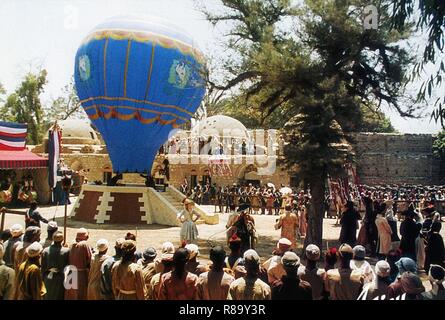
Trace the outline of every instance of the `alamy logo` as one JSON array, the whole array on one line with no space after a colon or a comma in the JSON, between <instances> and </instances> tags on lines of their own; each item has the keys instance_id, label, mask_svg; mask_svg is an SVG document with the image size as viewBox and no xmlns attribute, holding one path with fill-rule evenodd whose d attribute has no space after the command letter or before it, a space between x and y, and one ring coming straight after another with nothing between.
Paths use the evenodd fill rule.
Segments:
<instances>
[{"instance_id":1,"label":"alamy logo","mask_svg":"<svg viewBox=\"0 0 445 320\"><path fill-rule=\"evenodd\" d=\"M364 29L367 30L374 29L374 30L378 29L378 10L376 6L372 5L369 5L365 7L363 11L364 15L363 24Z\"/></svg>"},{"instance_id":2,"label":"alamy logo","mask_svg":"<svg viewBox=\"0 0 445 320\"><path fill-rule=\"evenodd\" d=\"M64 288L67 290L72 289L77 290L78 288L78 269L73 265L69 265L65 267L64 272L65 277L64 278Z\"/></svg>"},{"instance_id":3,"label":"alamy logo","mask_svg":"<svg viewBox=\"0 0 445 320\"><path fill-rule=\"evenodd\" d=\"M257 168L257 175L271 175L275 173L276 169L277 150L280 148L277 139L276 130L267 130L260 129L247 133L239 129L224 129L220 132L210 129L206 129L204 134L197 132L188 132L184 131L174 132L166 143L164 148L171 164L209 164L209 161L218 160L226 165L238 164L255 165Z\"/></svg>"}]
</instances>

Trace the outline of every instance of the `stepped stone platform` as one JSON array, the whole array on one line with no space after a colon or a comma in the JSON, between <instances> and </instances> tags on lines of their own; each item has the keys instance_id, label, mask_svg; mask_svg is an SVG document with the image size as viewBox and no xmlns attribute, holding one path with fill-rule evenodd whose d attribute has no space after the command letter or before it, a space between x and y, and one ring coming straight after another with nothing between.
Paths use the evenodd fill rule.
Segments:
<instances>
[{"instance_id":1,"label":"stepped stone platform","mask_svg":"<svg viewBox=\"0 0 445 320\"><path fill-rule=\"evenodd\" d=\"M84 185L71 212L71 218L74 220L100 224L157 224L171 226L179 226L180 222L177 218L177 214L183 209L182 200L186 197L173 187L167 187L165 192L159 192L152 188L140 185L113 186L97 185ZM215 213L208 213L202 208L196 205L195 210L202 216L196 224L219 224L219 215Z\"/></svg>"}]
</instances>

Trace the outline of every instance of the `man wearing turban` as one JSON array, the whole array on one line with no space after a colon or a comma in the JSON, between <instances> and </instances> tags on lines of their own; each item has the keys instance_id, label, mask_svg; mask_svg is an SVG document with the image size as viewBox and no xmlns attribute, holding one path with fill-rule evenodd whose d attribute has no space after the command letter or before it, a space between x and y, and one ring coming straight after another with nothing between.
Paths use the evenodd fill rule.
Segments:
<instances>
[{"instance_id":1,"label":"man wearing turban","mask_svg":"<svg viewBox=\"0 0 445 320\"><path fill-rule=\"evenodd\" d=\"M45 285L47 292L45 296L45 300L64 300L65 289L64 284L65 276L64 272L65 268L68 264L69 258L69 249L62 246L65 237L61 231L56 231L53 235L53 243L48 247L43 250L42 259L42 272Z\"/></svg>"},{"instance_id":2,"label":"man wearing turban","mask_svg":"<svg viewBox=\"0 0 445 320\"><path fill-rule=\"evenodd\" d=\"M42 300L46 293L46 289L44 285L40 268L40 256L43 250L42 245L36 241L29 245L26 249L26 254L27 258L20 266L18 270L16 284L17 296L17 300Z\"/></svg>"}]
</instances>

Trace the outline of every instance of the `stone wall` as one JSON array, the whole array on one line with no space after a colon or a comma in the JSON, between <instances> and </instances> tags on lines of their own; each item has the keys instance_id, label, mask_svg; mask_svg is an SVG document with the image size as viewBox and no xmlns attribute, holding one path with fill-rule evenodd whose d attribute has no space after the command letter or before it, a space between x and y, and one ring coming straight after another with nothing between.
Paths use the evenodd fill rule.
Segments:
<instances>
[{"instance_id":1,"label":"stone wall","mask_svg":"<svg viewBox=\"0 0 445 320\"><path fill-rule=\"evenodd\" d=\"M361 183L372 185L379 184L397 184L401 183L416 184L444 184L443 163L439 160L433 157L432 150L432 145L434 140L434 136L427 134L388 134L366 133L358 133L352 135L353 146L356 154L357 174Z\"/></svg>"},{"instance_id":2,"label":"stone wall","mask_svg":"<svg viewBox=\"0 0 445 320\"><path fill-rule=\"evenodd\" d=\"M445 184L445 164L432 156L432 144L434 140L434 136L426 134L395 134L358 133L350 135L356 156L357 173L361 183L373 185L378 184L396 184L400 183L419 184ZM104 175L107 173L111 174L112 168L105 146L101 145L94 146L91 153L85 153L81 145L65 145L61 156L67 165L74 170L82 170L89 181L104 181ZM290 184L291 178L286 170L279 166L269 175L260 175L261 167L258 163L251 164L253 160L246 156L231 156L231 163L232 177L222 177L216 176L212 177L212 182L222 185L230 185L245 180L256 180L263 184L271 182L277 186ZM196 176L197 181L201 182L204 176L209 175L209 168L204 159L193 160L186 156L186 160L179 163L170 160L170 184L178 188L187 177L189 184L191 176ZM142 184L145 180L137 174L123 174L123 183L135 183ZM162 166L165 156L158 156L153 165L153 175L157 168ZM42 152L42 146L37 146L33 151L37 153Z\"/></svg>"}]
</instances>

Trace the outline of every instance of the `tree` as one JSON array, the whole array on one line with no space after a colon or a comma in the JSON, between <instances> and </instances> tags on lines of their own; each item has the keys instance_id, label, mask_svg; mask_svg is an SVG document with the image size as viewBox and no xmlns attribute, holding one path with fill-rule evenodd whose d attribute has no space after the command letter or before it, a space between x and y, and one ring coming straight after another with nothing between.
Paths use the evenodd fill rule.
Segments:
<instances>
[{"instance_id":1,"label":"tree","mask_svg":"<svg viewBox=\"0 0 445 320\"><path fill-rule=\"evenodd\" d=\"M3 107L0 110L0 116L6 120L29 124L28 125L28 132L27 139L30 144L39 144L42 140L44 127L43 110L39 95L44 91L44 87L47 82L47 73L44 69L35 74L30 72L25 77L15 92L8 96L7 100Z\"/></svg>"},{"instance_id":2,"label":"tree","mask_svg":"<svg viewBox=\"0 0 445 320\"><path fill-rule=\"evenodd\" d=\"M432 150L435 157L440 159L445 160L445 130L442 130L435 139L433 143Z\"/></svg>"},{"instance_id":3,"label":"tree","mask_svg":"<svg viewBox=\"0 0 445 320\"><path fill-rule=\"evenodd\" d=\"M442 0L391 0L392 10L392 26L396 29L401 32L410 27L414 23L419 31L427 31L427 39L422 58L414 69L412 80L418 80L428 63L434 63L438 67L435 74L430 74L428 78L423 83L418 93L418 100L425 101L429 98L432 98L434 93L433 89L440 87L443 83L443 77L445 73L445 61L444 57L445 35L445 2ZM441 94L435 101L436 110L433 111L431 116L445 128L445 95Z\"/></svg>"},{"instance_id":4,"label":"tree","mask_svg":"<svg viewBox=\"0 0 445 320\"><path fill-rule=\"evenodd\" d=\"M295 114L291 114L295 109L288 103L281 106L271 113L268 117L264 118L264 114L256 108L249 107L249 104L241 97L237 96L234 96L223 99L216 103L208 104L207 111L208 116L223 114L234 118L240 121L249 129L274 129L283 128L289 119ZM389 118L382 112L373 107L362 105L359 112L355 118L346 118L342 120L344 132L368 132L391 133L396 131L392 125Z\"/></svg>"},{"instance_id":5,"label":"tree","mask_svg":"<svg viewBox=\"0 0 445 320\"><path fill-rule=\"evenodd\" d=\"M74 83L74 79L72 76L70 83L65 86L62 90L62 95L51 102L51 107L45 110L45 115L47 120L51 122L58 120L65 120L69 118L80 119L86 119L87 115L81 106L75 87Z\"/></svg>"},{"instance_id":6,"label":"tree","mask_svg":"<svg viewBox=\"0 0 445 320\"><path fill-rule=\"evenodd\" d=\"M328 175L339 175L350 154L344 133L350 130L351 120L359 118L363 106L379 108L382 103L390 106L406 117L414 116L416 109L402 90L406 79L405 72L411 61L410 54L398 43L408 35L390 31L388 14L381 15L379 28L375 30L364 30L362 23L362 9L368 5L368 1L362 0L351 1L307 0L294 7L289 0L222 0L227 11L216 15L206 11L207 19L213 23L230 22L231 29L228 34L227 49L233 51L233 58L226 62L226 70L232 73L233 78L222 84L212 83L216 88L223 90L236 87L244 99L250 103L249 107L257 110L266 118L285 105L291 111L283 116L287 119L286 129L292 142L285 148L286 164L290 169L298 168L299 174L310 187L311 195L306 243L321 245L324 210L325 183ZM387 1L381 1L381 10Z\"/></svg>"},{"instance_id":7,"label":"tree","mask_svg":"<svg viewBox=\"0 0 445 320\"><path fill-rule=\"evenodd\" d=\"M1 82L0 85L0 104L3 104L4 102L4 101L2 97L2 96L6 94L6 91L3 86Z\"/></svg>"}]
</instances>

